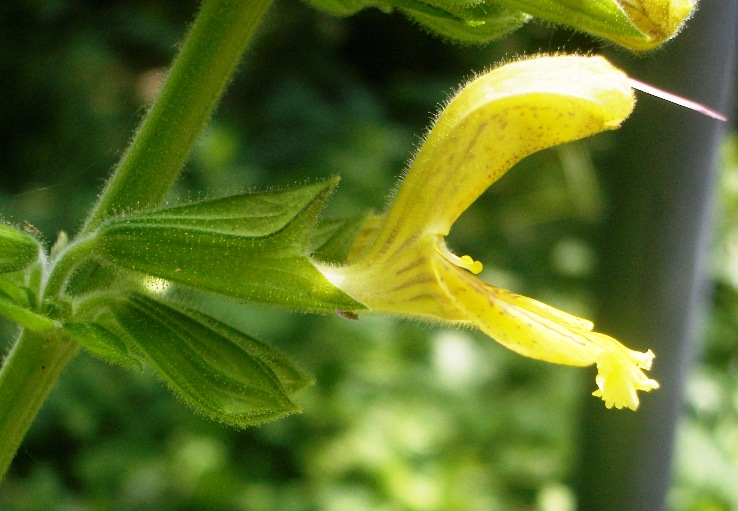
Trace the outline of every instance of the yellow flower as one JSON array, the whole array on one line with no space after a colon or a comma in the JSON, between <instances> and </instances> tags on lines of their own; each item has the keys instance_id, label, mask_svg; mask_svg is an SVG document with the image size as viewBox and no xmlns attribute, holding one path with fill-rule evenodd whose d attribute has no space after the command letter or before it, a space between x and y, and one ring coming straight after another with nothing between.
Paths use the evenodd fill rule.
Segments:
<instances>
[{"instance_id":1,"label":"yellow flower","mask_svg":"<svg viewBox=\"0 0 738 511\"><path fill-rule=\"evenodd\" d=\"M472 80L445 107L409 169L386 216L372 218L356 242L346 263L341 266L318 264L319 269L334 284L374 312L410 316L476 327L497 341L522 355L555 363L579 366L598 365L597 392L609 407L636 409L639 403L637 391L656 389L659 385L642 371L650 368L653 354L631 351L612 338L592 331L593 324L536 301L487 284L476 277L483 265L468 256L458 257L447 248L444 238L457 218L495 181L522 158L541 149L618 127L634 108L634 95L626 76L601 57L552 56L526 60L506 65Z\"/></svg>"}]
</instances>

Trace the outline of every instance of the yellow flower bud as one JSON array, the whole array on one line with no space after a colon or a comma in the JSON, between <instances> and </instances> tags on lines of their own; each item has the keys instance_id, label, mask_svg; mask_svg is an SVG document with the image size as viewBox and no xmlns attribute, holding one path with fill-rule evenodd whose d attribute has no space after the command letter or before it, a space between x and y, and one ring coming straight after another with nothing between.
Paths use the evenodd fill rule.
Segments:
<instances>
[{"instance_id":1,"label":"yellow flower bud","mask_svg":"<svg viewBox=\"0 0 738 511\"><path fill-rule=\"evenodd\" d=\"M619 4L630 20L643 35L643 38L633 38L602 34L618 43L636 50L648 50L657 46L677 35L684 23L692 14L697 4L696 0L619 0Z\"/></svg>"},{"instance_id":2,"label":"yellow flower bud","mask_svg":"<svg viewBox=\"0 0 738 511\"><path fill-rule=\"evenodd\" d=\"M696 0L496 0L509 8L519 10L543 19L568 25L583 31L606 38L633 50L648 50L658 46L676 35L696 7Z\"/></svg>"}]
</instances>

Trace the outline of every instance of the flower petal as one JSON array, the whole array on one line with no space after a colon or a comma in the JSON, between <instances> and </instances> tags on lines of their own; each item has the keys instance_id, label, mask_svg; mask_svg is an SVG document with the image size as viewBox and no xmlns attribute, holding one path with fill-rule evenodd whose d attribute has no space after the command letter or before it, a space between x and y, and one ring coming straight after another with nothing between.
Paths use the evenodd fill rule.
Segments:
<instances>
[{"instance_id":1,"label":"flower petal","mask_svg":"<svg viewBox=\"0 0 738 511\"><path fill-rule=\"evenodd\" d=\"M658 383L645 375L642 369L649 369L654 355L650 350L646 353L640 353L626 348L616 340L606 335L591 331L591 322L575 317L529 298L489 285L441 257L433 259L434 270L440 286L469 321L496 341L510 349L525 356L549 362L567 365L582 366L597 364L598 374L596 381L599 388L594 394L604 400L607 407L637 409L639 403L637 390L649 391L658 387Z\"/></svg>"},{"instance_id":2,"label":"flower petal","mask_svg":"<svg viewBox=\"0 0 738 511\"><path fill-rule=\"evenodd\" d=\"M650 369L654 356L653 352L649 350L645 353L634 351L624 347L614 339L603 334L592 333L592 340L602 345L604 349L597 359L598 374L595 380L598 388L592 395L603 398L608 409L614 407L619 409L625 407L635 410L639 407L638 390L647 391L659 388L658 382L647 377L642 369Z\"/></svg>"},{"instance_id":3,"label":"flower petal","mask_svg":"<svg viewBox=\"0 0 738 511\"><path fill-rule=\"evenodd\" d=\"M469 321L500 344L525 356L554 363L578 366L587 366L595 363L601 348L591 343L581 334L587 331L564 322L557 322L549 315L544 316L530 309L531 300L508 291L488 284L465 271L440 258L435 258L434 269L441 288L445 290L449 298Z\"/></svg>"},{"instance_id":4,"label":"flower petal","mask_svg":"<svg viewBox=\"0 0 738 511\"><path fill-rule=\"evenodd\" d=\"M403 180L376 242L379 246L425 234L447 235L453 223L486 189L521 159L544 148L583 138L605 130L617 128L633 109L635 98L627 76L600 57L548 56L511 63L484 74L467 84L448 104L439 116Z\"/></svg>"}]
</instances>

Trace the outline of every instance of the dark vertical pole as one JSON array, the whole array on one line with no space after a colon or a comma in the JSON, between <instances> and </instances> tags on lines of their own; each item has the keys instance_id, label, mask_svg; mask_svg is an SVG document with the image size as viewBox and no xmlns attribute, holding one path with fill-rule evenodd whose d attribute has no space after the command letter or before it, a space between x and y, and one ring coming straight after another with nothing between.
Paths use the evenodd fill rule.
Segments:
<instances>
[{"instance_id":1,"label":"dark vertical pole","mask_svg":"<svg viewBox=\"0 0 738 511\"><path fill-rule=\"evenodd\" d=\"M600 239L602 308L597 329L613 335L637 350L652 348L657 355L651 375L661 383L661 389L642 396L642 405L638 412L606 410L601 402L591 399L585 406L581 440L582 456L577 482L580 511L657 511L665 509L665 498L670 482L672 454L676 425L682 409L684 383L694 354L695 336L706 292L706 256L711 230L717 151L727 125L685 109L641 94L634 114L617 135L619 151L604 177L612 198L608 218ZM732 103L736 88L736 46L738 42L738 0L702 0L698 11L685 30L663 50L638 57L620 55L614 60L632 77L705 104L733 116Z\"/></svg>"}]
</instances>

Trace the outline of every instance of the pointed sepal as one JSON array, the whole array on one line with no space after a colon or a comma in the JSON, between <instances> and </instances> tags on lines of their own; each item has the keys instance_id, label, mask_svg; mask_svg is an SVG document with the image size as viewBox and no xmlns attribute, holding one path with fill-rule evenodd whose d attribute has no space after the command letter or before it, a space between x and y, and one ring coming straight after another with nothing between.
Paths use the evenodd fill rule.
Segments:
<instances>
[{"instance_id":1,"label":"pointed sepal","mask_svg":"<svg viewBox=\"0 0 738 511\"><path fill-rule=\"evenodd\" d=\"M113 219L100 226L98 254L113 264L170 281L242 299L308 310L356 309L362 306L330 283L315 267L307 254L308 239L313 230L324 201L338 180L327 181L289 190L239 195Z\"/></svg>"}]
</instances>

